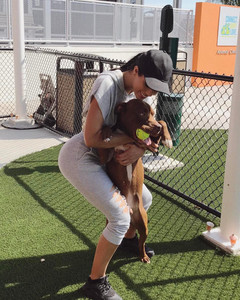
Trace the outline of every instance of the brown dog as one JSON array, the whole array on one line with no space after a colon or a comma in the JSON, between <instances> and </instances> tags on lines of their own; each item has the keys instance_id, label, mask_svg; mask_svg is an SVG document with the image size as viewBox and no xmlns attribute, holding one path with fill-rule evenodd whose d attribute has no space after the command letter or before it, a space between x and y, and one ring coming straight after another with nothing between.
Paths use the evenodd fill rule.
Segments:
<instances>
[{"instance_id":1,"label":"brown dog","mask_svg":"<svg viewBox=\"0 0 240 300\"><path fill-rule=\"evenodd\" d=\"M131 211L131 224L138 230L139 236L139 244L140 258L142 262L149 263L150 259L147 255L145 249L145 242L148 234L147 219L147 214L143 206L142 197L142 190L144 178L144 170L142 160L139 159L131 165L125 166L121 165L115 160L113 155L111 159L106 164L107 173L115 185L126 198L126 200ZM135 143L148 150L152 142L157 143L161 142L165 145L170 148L172 147L172 141L166 123L162 121L157 122L154 118L154 113L151 107L145 101L134 99L128 102L119 104L116 109L116 112L118 116L116 127L115 129L122 131L131 137ZM111 129L108 127L104 127L102 131L103 138L107 143L111 136ZM150 136L144 140L139 139L136 134L137 129L141 129ZM125 145L114 148L115 151L125 151ZM100 149L99 153L100 159L103 158L105 149Z\"/></svg>"}]
</instances>

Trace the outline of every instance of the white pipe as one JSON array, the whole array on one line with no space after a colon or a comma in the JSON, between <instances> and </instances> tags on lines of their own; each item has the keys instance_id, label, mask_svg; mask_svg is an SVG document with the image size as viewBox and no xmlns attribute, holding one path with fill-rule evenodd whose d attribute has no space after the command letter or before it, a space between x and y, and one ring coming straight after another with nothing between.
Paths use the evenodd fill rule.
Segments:
<instances>
[{"instance_id":1,"label":"white pipe","mask_svg":"<svg viewBox=\"0 0 240 300\"><path fill-rule=\"evenodd\" d=\"M16 114L20 119L24 119L27 117L26 108L26 75L25 60L24 27L24 0L12 0L12 25L13 41L14 63L15 86Z\"/></svg>"},{"instance_id":2,"label":"white pipe","mask_svg":"<svg viewBox=\"0 0 240 300\"><path fill-rule=\"evenodd\" d=\"M238 39L236 53L235 70L234 74L233 91L232 100L230 121L228 143L226 161L225 173L224 182L223 199L220 228L223 236L227 238L232 234L236 234L240 239L240 132L239 134L240 126L240 22L239 20L238 35Z\"/></svg>"},{"instance_id":3,"label":"white pipe","mask_svg":"<svg viewBox=\"0 0 240 300\"><path fill-rule=\"evenodd\" d=\"M45 1L44 4L44 19L45 25L44 23L45 31L45 38L50 40L51 38L51 29L52 31L51 26L51 1Z\"/></svg>"},{"instance_id":4,"label":"white pipe","mask_svg":"<svg viewBox=\"0 0 240 300\"><path fill-rule=\"evenodd\" d=\"M240 119L239 115L240 109L240 67L240 17L239 15L238 35L238 39L236 52L235 69L234 76L232 100L230 120L227 150L224 183L220 226L206 231L201 235L205 238L218 247L231 254L236 255L240 255L240 182L240 136L239 132L240 126ZM238 237L238 240L234 246L230 242L230 236L233 234Z\"/></svg>"}]
</instances>

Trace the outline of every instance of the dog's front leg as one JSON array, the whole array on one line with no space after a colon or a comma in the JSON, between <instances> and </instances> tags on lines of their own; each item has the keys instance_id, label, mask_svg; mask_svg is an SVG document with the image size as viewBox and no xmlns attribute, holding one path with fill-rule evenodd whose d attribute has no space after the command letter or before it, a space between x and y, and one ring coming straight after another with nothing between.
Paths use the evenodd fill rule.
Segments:
<instances>
[{"instance_id":1,"label":"dog's front leg","mask_svg":"<svg viewBox=\"0 0 240 300\"><path fill-rule=\"evenodd\" d=\"M172 148L173 146L172 139L170 133L169 133L167 125L165 121L161 120L157 122L162 126L162 136L161 141L165 147Z\"/></svg>"}]
</instances>

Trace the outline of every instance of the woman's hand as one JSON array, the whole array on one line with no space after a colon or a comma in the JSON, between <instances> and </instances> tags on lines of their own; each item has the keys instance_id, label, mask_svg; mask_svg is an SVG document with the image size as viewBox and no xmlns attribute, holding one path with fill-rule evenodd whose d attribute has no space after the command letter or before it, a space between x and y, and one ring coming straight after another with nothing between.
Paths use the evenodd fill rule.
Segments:
<instances>
[{"instance_id":1,"label":"woman's hand","mask_svg":"<svg viewBox=\"0 0 240 300\"><path fill-rule=\"evenodd\" d=\"M127 148L124 152L115 154L115 158L121 165L125 166L129 165L133 163L141 157L142 157L145 151L145 149L139 147L134 144L127 144L123 146Z\"/></svg>"}]
</instances>

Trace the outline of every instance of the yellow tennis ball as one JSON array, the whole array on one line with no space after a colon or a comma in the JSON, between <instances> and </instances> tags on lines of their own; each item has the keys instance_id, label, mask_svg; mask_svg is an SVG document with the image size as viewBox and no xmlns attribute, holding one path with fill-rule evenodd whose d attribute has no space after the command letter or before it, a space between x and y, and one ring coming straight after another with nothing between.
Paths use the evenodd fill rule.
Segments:
<instances>
[{"instance_id":1,"label":"yellow tennis ball","mask_svg":"<svg viewBox=\"0 0 240 300\"><path fill-rule=\"evenodd\" d=\"M145 132L141 129L137 129L136 131L136 135L139 139L144 140L145 140L151 135Z\"/></svg>"}]
</instances>

